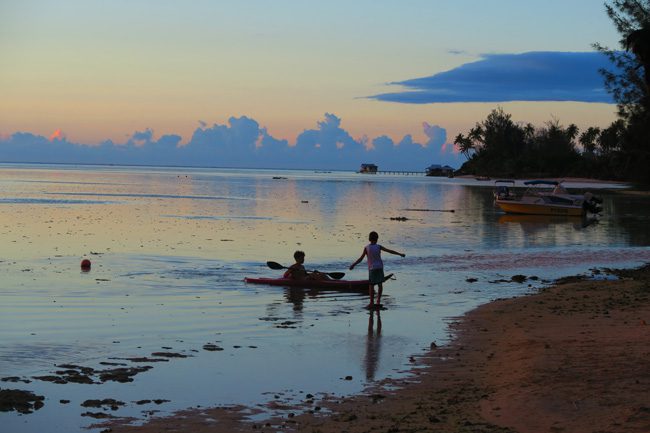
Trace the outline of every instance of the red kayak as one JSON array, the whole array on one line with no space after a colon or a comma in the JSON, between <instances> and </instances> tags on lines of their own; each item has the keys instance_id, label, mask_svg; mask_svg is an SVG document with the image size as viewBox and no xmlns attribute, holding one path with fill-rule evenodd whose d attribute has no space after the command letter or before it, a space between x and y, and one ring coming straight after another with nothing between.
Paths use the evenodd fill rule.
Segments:
<instances>
[{"instance_id":1,"label":"red kayak","mask_svg":"<svg viewBox=\"0 0 650 433\"><path fill-rule=\"evenodd\" d=\"M300 280L284 278L244 278L245 283L271 285L276 286L309 288L345 291L368 291L369 280L337 280L333 279L325 280L314 280L304 279ZM384 281L392 277L392 274L385 277Z\"/></svg>"}]
</instances>

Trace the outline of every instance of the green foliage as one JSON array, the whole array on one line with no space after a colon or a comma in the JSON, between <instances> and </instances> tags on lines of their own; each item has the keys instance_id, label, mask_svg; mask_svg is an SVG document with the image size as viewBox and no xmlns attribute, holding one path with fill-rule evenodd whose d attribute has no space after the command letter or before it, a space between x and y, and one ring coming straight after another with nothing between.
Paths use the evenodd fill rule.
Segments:
<instances>
[{"instance_id":1,"label":"green foliage","mask_svg":"<svg viewBox=\"0 0 650 433\"><path fill-rule=\"evenodd\" d=\"M499 107L491 112L485 120L472 128L466 138L462 133L457 136L455 142L468 160L461 170L476 174L508 176L524 176L530 174L554 176L565 175L572 170L579 157L574 140L579 132L575 124L565 128L556 121L548 122L542 129L537 129L531 124L521 125L514 122L509 114Z\"/></svg>"},{"instance_id":2,"label":"green foliage","mask_svg":"<svg viewBox=\"0 0 650 433\"><path fill-rule=\"evenodd\" d=\"M563 126L555 118L538 129L529 123L524 125L513 122L510 114L505 113L501 107L491 112L483 122L477 124L467 135L459 134L454 141L469 160L459 169L463 174L486 175L497 177L560 177L575 176L608 179L627 179L625 168L629 168L632 162L622 145L627 130L624 121L618 120L609 127L604 129L591 127L581 134L576 125Z\"/></svg>"}]
</instances>

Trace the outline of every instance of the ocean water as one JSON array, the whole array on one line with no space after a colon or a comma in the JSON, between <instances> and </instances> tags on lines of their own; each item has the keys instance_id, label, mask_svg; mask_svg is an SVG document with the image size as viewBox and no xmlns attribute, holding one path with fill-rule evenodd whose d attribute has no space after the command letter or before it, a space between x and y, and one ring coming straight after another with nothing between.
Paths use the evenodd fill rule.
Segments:
<instances>
[{"instance_id":1,"label":"ocean water","mask_svg":"<svg viewBox=\"0 0 650 433\"><path fill-rule=\"evenodd\" d=\"M357 393L380 379L406 377L432 342L443 345L450 337L447 323L471 309L493 299L527 294L561 276L592 273L605 267L632 267L650 261L650 199L601 189L604 211L598 220L503 215L492 203L492 182L419 176L367 175L346 172L25 165L0 165L0 378L17 377L20 382L0 381L0 388L29 390L45 397L44 406L33 413L0 412L0 432L77 432L99 421L82 414L93 412L140 420L191 407L242 404L270 412L269 403L293 403L328 395L340 396ZM405 258L383 253L386 270L397 277L385 284L382 311L371 313L364 309L368 294L305 290L245 284L245 276L280 276L264 264L270 259L288 266L296 249L306 251L306 268L346 273L346 279L366 279L365 262L350 272L347 267L360 256L370 230L378 231L381 245L406 253ZM58 384L33 378L58 374L66 363L101 370L117 368L110 363L131 367L152 366L129 382L77 383ZM115 410L82 408L84 400L110 398L126 403ZM135 362L127 358L149 357L158 352L181 354L164 362ZM86 257L93 263L90 272L80 270L80 261ZM518 273L529 278L521 284L510 279ZM568 183L569 188L585 189L594 185ZM135 402L156 399L169 400L159 404ZM616 185L596 185L600 188L620 188Z\"/></svg>"}]
</instances>

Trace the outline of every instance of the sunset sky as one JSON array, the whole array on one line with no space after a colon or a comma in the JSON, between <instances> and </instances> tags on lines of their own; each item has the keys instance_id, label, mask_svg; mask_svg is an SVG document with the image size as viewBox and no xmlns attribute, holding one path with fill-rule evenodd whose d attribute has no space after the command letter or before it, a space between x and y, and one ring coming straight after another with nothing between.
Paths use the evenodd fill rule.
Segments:
<instances>
[{"instance_id":1,"label":"sunset sky","mask_svg":"<svg viewBox=\"0 0 650 433\"><path fill-rule=\"evenodd\" d=\"M231 141L240 135L230 119L251 119L259 129L251 139L256 149L266 140L278 146L293 147L302 142L327 148L330 135L335 146L410 143L447 145L500 105L516 120L540 125L551 119L580 126L607 126L615 117L615 109L594 69L601 64L590 45L595 42L618 48L618 36L600 0L491 1L467 0L330 0L326 2L287 0L189 0L3 0L0 4L0 161L14 160L24 145L24 159L33 160L28 140L59 142L62 152L85 145L131 145L139 148L162 141L172 147L191 145L198 133L206 138L218 129L225 131ZM11 144L12 158L4 154L2 144Z\"/></svg>"}]
</instances>

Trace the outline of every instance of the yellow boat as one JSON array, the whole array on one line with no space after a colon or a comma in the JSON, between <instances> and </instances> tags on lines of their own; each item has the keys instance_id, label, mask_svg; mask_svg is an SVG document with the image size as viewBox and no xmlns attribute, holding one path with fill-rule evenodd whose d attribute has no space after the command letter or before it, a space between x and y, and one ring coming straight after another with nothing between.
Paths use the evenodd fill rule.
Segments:
<instances>
[{"instance_id":1,"label":"yellow boat","mask_svg":"<svg viewBox=\"0 0 650 433\"><path fill-rule=\"evenodd\" d=\"M523 184L529 187L523 194L519 196L510 192L507 194L495 194L495 204L501 208L504 212L514 214L545 215L580 216L590 213L596 214L601 212L598 199L589 193L581 195L568 194L560 182L550 181L534 180L525 182ZM553 187L552 191L540 189L538 187Z\"/></svg>"}]
</instances>

